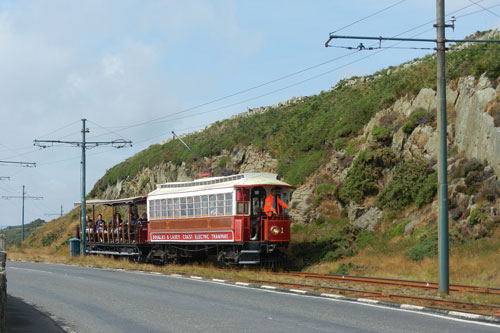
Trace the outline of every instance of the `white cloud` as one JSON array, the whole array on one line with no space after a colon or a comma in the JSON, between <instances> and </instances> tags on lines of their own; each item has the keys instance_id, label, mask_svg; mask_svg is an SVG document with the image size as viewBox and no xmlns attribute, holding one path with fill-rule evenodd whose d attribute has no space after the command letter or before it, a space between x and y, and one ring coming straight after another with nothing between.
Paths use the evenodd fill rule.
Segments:
<instances>
[{"instance_id":1,"label":"white cloud","mask_svg":"<svg viewBox=\"0 0 500 333\"><path fill-rule=\"evenodd\" d=\"M122 61L121 57L117 56L104 56L102 60L104 75L110 77L115 77L124 74L123 62Z\"/></svg>"}]
</instances>

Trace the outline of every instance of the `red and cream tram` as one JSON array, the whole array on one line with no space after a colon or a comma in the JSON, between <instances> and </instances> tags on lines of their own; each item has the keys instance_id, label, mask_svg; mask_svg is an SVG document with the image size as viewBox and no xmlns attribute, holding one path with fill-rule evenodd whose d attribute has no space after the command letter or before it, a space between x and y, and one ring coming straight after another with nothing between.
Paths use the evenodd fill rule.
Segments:
<instances>
[{"instance_id":1,"label":"red and cream tram","mask_svg":"<svg viewBox=\"0 0 500 333\"><path fill-rule=\"evenodd\" d=\"M214 255L219 262L226 264L261 264L267 266L279 266L284 264L285 257L278 249L287 247L290 240L290 220L286 209L277 210L280 214L269 216L263 213L266 198L273 190L285 204L289 203L293 186L277 179L277 175L268 173L245 173L230 176L203 178L192 181L158 184L157 189L147 195L147 222L141 224L143 228L147 227L147 238L138 242L133 241L125 225L123 238L128 253L136 254L146 261L161 264L192 258L203 258ZM113 248L115 252L120 246L120 242L109 245L105 244L107 237L93 237L87 246L91 253L98 253L100 249ZM136 203L140 200L127 200ZM136 246L134 252L129 249ZM116 254L121 254L119 249Z\"/></svg>"},{"instance_id":2,"label":"red and cream tram","mask_svg":"<svg viewBox=\"0 0 500 333\"><path fill-rule=\"evenodd\" d=\"M206 178L191 181L160 184L155 191L149 193L147 201L149 226L148 233L148 241L152 246L149 258L156 262L162 262L182 257L197 256L197 252L204 255L216 254L219 261L224 263L255 264L282 260L278 248L287 246L290 240L290 221L285 208L281 215L269 217L263 214L264 202L271 189L278 190L280 199L288 204L292 186L277 179L276 174L262 173L246 173L229 176Z\"/></svg>"}]
</instances>

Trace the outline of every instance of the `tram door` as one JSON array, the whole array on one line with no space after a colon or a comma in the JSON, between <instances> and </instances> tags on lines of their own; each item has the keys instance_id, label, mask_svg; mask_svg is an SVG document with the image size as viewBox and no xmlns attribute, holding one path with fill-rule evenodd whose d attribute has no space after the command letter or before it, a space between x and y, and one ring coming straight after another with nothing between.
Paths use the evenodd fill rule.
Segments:
<instances>
[{"instance_id":1,"label":"tram door","mask_svg":"<svg viewBox=\"0 0 500 333\"><path fill-rule=\"evenodd\" d=\"M251 212L250 216L251 228L251 240L260 240L261 237L260 232L260 227L261 229L260 223L266 196L266 190L262 187L254 187L251 191L251 195L250 199L251 203L250 212Z\"/></svg>"}]
</instances>

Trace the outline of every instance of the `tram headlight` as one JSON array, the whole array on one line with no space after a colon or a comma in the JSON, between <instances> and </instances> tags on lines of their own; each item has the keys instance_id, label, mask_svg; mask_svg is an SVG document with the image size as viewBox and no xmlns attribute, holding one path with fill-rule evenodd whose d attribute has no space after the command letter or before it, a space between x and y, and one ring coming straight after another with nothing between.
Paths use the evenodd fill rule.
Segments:
<instances>
[{"instance_id":1,"label":"tram headlight","mask_svg":"<svg viewBox=\"0 0 500 333\"><path fill-rule=\"evenodd\" d=\"M279 235L280 231L280 228L277 226L272 226L270 229L271 234L274 236L275 236Z\"/></svg>"}]
</instances>

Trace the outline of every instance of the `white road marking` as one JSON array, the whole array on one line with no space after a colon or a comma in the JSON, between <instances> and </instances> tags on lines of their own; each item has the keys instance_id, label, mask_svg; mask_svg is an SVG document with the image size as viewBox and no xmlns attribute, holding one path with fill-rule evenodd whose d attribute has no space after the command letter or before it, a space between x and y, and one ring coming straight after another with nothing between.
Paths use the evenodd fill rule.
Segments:
<instances>
[{"instance_id":1,"label":"white road marking","mask_svg":"<svg viewBox=\"0 0 500 333\"><path fill-rule=\"evenodd\" d=\"M260 287L264 289L268 289L272 290L277 289L276 287L267 285L261 285Z\"/></svg>"},{"instance_id":2,"label":"white road marking","mask_svg":"<svg viewBox=\"0 0 500 333\"><path fill-rule=\"evenodd\" d=\"M319 295L321 295L321 296L330 298L339 299L344 299L345 297L341 295L333 294L323 293Z\"/></svg>"},{"instance_id":3,"label":"white road marking","mask_svg":"<svg viewBox=\"0 0 500 333\"><path fill-rule=\"evenodd\" d=\"M308 291L293 289L288 289L292 292L293 292L301 294L306 294L307 292Z\"/></svg>"},{"instance_id":4,"label":"white road marking","mask_svg":"<svg viewBox=\"0 0 500 333\"><path fill-rule=\"evenodd\" d=\"M6 269L10 270L8 269L20 270L24 270L38 272L49 274L53 274L53 272L46 271L35 269L26 268L16 267L9 267Z\"/></svg>"},{"instance_id":5,"label":"white road marking","mask_svg":"<svg viewBox=\"0 0 500 333\"><path fill-rule=\"evenodd\" d=\"M235 284L241 286L249 286L249 283L240 282L236 282Z\"/></svg>"},{"instance_id":6,"label":"white road marking","mask_svg":"<svg viewBox=\"0 0 500 333\"><path fill-rule=\"evenodd\" d=\"M449 311L449 315L455 316L472 319L477 319L481 317L480 315L468 313L461 312L455 311Z\"/></svg>"},{"instance_id":7,"label":"white road marking","mask_svg":"<svg viewBox=\"0 0 500 333\"><path fill-rule=\"evenodd\" d=\"M412 310L423 310L424 308L423 306L419 306L408 304L401 304L401 306L399 306L403 309Z\"/></svg>"},{"instance_id":8,"label":"white road marking","mask_svg":"<svg viewBox=\"0 0 500 333\"><path fill-rule=\"evenodd\" d=\"M370 299L358 298L360 299L356 299L360 302L365 303L378 304L379 302L378 300Z\"/></svg>"}]
</instances>

